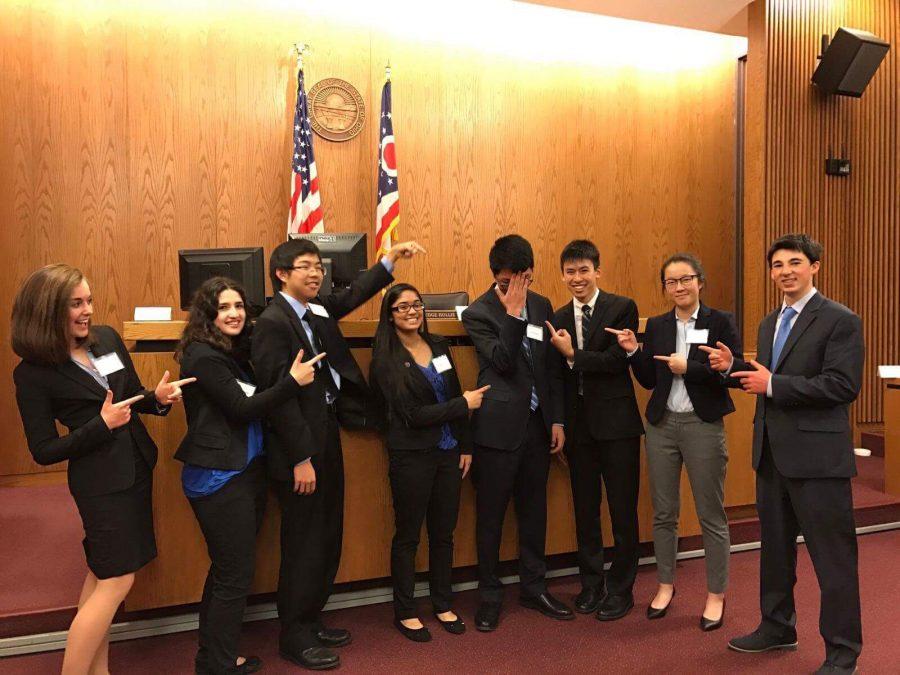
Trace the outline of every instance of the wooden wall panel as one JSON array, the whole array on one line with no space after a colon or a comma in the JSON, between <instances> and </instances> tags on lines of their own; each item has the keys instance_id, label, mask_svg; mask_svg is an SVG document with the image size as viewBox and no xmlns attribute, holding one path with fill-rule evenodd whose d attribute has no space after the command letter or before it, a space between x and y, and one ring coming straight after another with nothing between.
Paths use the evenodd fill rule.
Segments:
<instances>
[{"instance_id":1,"label":"wooden wall panel","mask_svg":"<svg viewBox=\"0 0 900 675\"><path fill-rule=\"evenodd\" d=\"M0 274L0 284L9 298L30 270L53 260L82 266L91 281L97 302L96 320L118 326L141 304L178 305L176 250L195 247L263 245L267 253L283 239L289 194L291 133L296 78L290 45L305 40L313 46L306 58L307 87L327 76L343 77L359 90L367 107L367 124L359 136L342 144L314 138L328 230L371 232L374 226L377 126L385 63L391 60L401 192L401 238L419 238L431 252L397 272L425 290L466 290L475 297L489 286L487 251L496 236L519 231L532 241L537 256L536 288L561 305L567 297L558 274L558 251L572 237L592 237L601 248L605 288L635 297L644 317L666 307L657 283L657 266L666 255L681 248L696 251L709 271L708 303L723 307L733 306L733 218L735 38L703 38L703 59L675 68L625 62L544 61L387 31L365 16L350 16L324 2L293 8L262 3L249 10L240 2L198 12L194 5L41 0L9 0L0 9L0 81L5 103L0 132L11 159L0 168L2 246L17 256ZM9 373L16 361L3 338L0 348L0 396L4 403L0 475L33 472L16 418ZM673 31L672 59L702 37ZM357 318L375 318L378 300L357 311ZM8 322L3 320L0 337L8 338Z\"/></svg>"},{"instance_id":2,"label":"wooden wall panel","mask_svg":"<svg viewBox=\"0 0 900 675\"><path fill-rule=\"evenodd\" d=\"M799 3L786 0L759 0L751 6L749 60L752 73L747 105L748 127L765 128L764 132L748 138L748 165L758 168L747 176L748 207L745 217L760 237L745 237L746 279L756 288L766 277L762 256L769 241L789 231L806 231L824 243L825 253L817 285L823 293L849 306L862 317L867 347L867 360L862 391L854 410L857 424L882 422L882 389L877 377L877 364L900 362L900 271L891 256L900 249L900 201L896 198L900 180L900 112L897 92L900 82L896 44L900 38L900 7L892 0L808 0ZM822 96L810 82L823 32L832 35L840 25L868 30L894 45L861 99ZM748 349L755 347L755 324L781 300L771 282L765 282L766 294L746 293ZM824 159L830 154L851 159L851 175L843 179L824 174Z\"/></svg>"}]
</instances>

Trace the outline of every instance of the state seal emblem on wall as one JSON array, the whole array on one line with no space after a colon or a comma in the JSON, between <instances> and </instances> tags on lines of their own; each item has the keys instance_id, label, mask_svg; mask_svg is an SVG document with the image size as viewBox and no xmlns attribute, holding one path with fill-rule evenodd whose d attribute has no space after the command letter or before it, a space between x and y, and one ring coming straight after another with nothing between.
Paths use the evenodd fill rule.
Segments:
<instances>
[{"instance_id":1,"label":"state seal emblem on wall","mask_svg":"<svg viewBox=\"0 0 900 675\"><path fill-rule=\"evenodd\" d=\"M317 83L310 89L308 98L310 102L310 119L313 130L323 138L333 141L346 141L358 135L362 130L365 120L365 109L363 100L356 88L346 81L336 78L327 78Z\"/></svg>"}]
</instances>

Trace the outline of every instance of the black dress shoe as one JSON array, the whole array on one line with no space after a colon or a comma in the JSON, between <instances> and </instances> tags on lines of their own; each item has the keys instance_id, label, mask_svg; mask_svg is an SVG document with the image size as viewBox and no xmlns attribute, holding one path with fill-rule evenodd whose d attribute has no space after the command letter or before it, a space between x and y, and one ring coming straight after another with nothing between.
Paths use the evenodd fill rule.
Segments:
<instances>
[{"instance_id":1,"label":"black dress shoe","mask_svg":"<svg viewBox=\"0 0 900 675\"><path fill-rule=\"evenodd\" d=\"M408 639L415 642L429 642L432 638L431 634L427 627L423 626L417 629L406 627L401 621L401 620L395 617L394 622L394 626Z\"/></svg>"},{"instance_id":2,"label":"black dress shoe","mask_svg":"<svg viewBox=\"0 0 900 675\"><path fill-rule=\"evenodd\" d=\"M676 590L673 588L672 594L666 606L661 608L656 608L651 605L648 605L646 615L649 620L659 619L664 617L675 596Z\"/></svg>"},{"instance_id":3,"label":"black dress shoe","mask_svg":"<svg viewBox=\"0 0 900 675\"><path fill-rule=\"evenodd\" d=\"M707 618L702 614L700 618L700 627L703 632L708 632L720 629L724 622L725 610L725 602L723 598L722 614L718 620L712 620Z\"/></svg>"},{"instance_id":4,"label":"black dress shoe","mask_svg":"<svg viewBox=\"0 0 900 675\"><path fill-rule=\"evenodd\" d=\"M248 656L243 664L236 666L237 670L235 672L241 675L250 675L259 671L262 667L262 662L260 658L256 656ZM211 673L205 663L201 661L195 661L195 675L208 675Z\"/></svg>"},{"instance_id":5,"label":"black dress shoe","mask_svg":"<svg viewBox=\"0 0 900 675\"><path fill-rule=\"evenodd\" d=\"M477 611L475 617L475 626L478 631L485 632L489 632L495 630L499 623L501 603L497 602L482 602Z\"/></svg>"},{"instance_id":6,"label":"black dress shoe","mask_svg":"<svg viewBox=\"0 0 900 675\"><path fill-rule=\"evenodd\" d=\"M796 650L798 644L797 640L796 633L779 636L768 635L759 628L751 634L731 639L728 644L729 648L735 651L749 653L754 653L765 652L773 650Z\"/></svg>"},{"instance_id":7,"label":"black dress shoe","mask_svg":"<svg viewBox=\"0 0 900 675\"><path fill-rule=\"evenodd\" d=\"M335 628L322 628L316 632L316 637L322 647L335 648L349 645L352 641L352 637L349 631L345 629Z\"/></svg>"},{"instance_id":8,"label":"black dress shoe","mask_svg":"<svg viewBox=\"0 0 900 675\"><path fill-rule=\"evenodd\" d=\"M855 664L848 667L844 667L838 666L826 660L819 669L813 675L826 675L830 674L841 675L852 675L858 671Z\"/></svg>"},{"instance_id":9,"label":"black dress shoe","mask_svg":"<svg viewBox=\"0 0 900 675\"><path fill-rule=\"evenodd\" d=\"M633 597L630 593L626 595L608 595L606 599L602 602L597 612L596 619L603 621L610 621L620 619L627 615L634 605Z\"/></svg>"},{"instance_id":10,"label":"black dress shoe","mask_svg":"<svg viewBox=\"0 0 900 675\"><path fill-rule=\"evenodd\" d=\"M307 669L314 670L323 670L337 668L340 664L340 660L339 656L327 648L321 647L310 647L298 652L280 651L280 656L289 661Z\"/></svg>"},{"instance_id":11,"label":"black dress shoe","mask_svg":"<svg viewBox=\"0 0 900 675\"><path fill-rule=\"evenodd\" d=\"M596 588L583 588L580 593L575 597L574 606L575 611L584 614L590 614L596 612L605 596L605 590L601 587Z\"/></svg>"},{"instance_id":12,"label":"black dress shoe","mask_svg":"<svg viewBox=\"0 0 900 675\"><path fill-rule=\"evenodd\" d=\"M437 613L435 613L435 617L438 621L443 629L452 634L459 635L465 633L466 628L465 624L458 614L456 619L452 621L447 621L441 620Z\"/></svg>"},{"instance_id":13,"label":"black dress shoe","mask_svg":"<svg viewBox=\"0 0 900 675\"><path fill-rule=\"evenodd\" d=\"M551 618L562 620L573 620L575 617L571 609L555 598L550 593L546 592L536 597L521 596L519 602L523 607L534 609Z\"/></svg>"}]
</instances>

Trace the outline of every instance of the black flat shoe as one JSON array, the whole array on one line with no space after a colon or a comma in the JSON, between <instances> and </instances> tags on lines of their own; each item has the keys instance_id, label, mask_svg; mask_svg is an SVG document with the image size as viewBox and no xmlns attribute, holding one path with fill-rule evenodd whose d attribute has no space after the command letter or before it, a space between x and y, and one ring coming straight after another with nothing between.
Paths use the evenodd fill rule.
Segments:
<instances>
[{"instance_id":1,"label":"black flat shoe","mask_svg":"<svg viewBox=\"0 0 900 675\"><path fill-rule=\"evenodd\" d=\"M325 670L335 668L340 665L340 657L329 649L322 647L309 647L299 652L287 651L279 651L281 657L304 668L312 670Z\"/></svg>"},{"instance_id":2,"label":"black flat shoe","mask_svg":"<svg viewBox=\"0 0 900 675\"><path fill-rule=\"evenodd\" d=\"M574 608L576 612L584 614L590 614L596 612L604 598L606 594L604 588L583 588L581 592L576 597L574 603Z\"/></svg>"},{"instance_id":3,"label":"black flat shoe","mask_svg":"<svg viewBox=\"0 0 900 675\"><path fill-rule=\"evenodd\" d=\"M522 606L539 611L544 615L554 619L563 620L573 620L575 617L571 609L555 598L550 593L547 592L535 597L524 596L520 597L519 602Z\"/></svg>"},{"instance_id":4,"label":"black flat shoe","mask_svg":"<svg viewBox=\"0 0 900 675\"><path fill-rule=\"evenodd\" d=\"M713 631L718 629L724 624L725 608L725 600L723 599L722 613L718 620L711 620L702 615L700 618L700 629L705 632Z\"/></svg>"},{"instance_id":5,"label":"black flat shoe","mask_svg":"<svg viewBox=\"0 0 900 675\"><path fill-rule=\"evenodd\" d=\"M403 625L400 619L394 618L394 625L400 632L403 636L412 641L417 642L426 642L431 641L432 637L430 632L427 627L423 626L422 628L416 629L410 628Z\"/></svg>"},{"instance_id":6,"label":"black flat shoe","mask_svg":"<svg viewBox=\"0 0 900 675\"><path fill-rule=\"evenodd\" d=\"M501 603L497 602L482 602L477 611L475 617L475 626L478 631L483 632L495 631L499 623Z\"/></svg>"},{"instance_id":7,"label":"black flat shoe","mask_svg":"<svg viewBox=\"0 0 900 675\"><path fill-rule=\"evenodd\" d=\"M668 609L675 597L676 590L673 588L672 594L666 606L661 608L655 608L651 605L648 605L646 614L647 618L651 620L663 618L666 614Z\"/></svg>"},{"instance_id":8,"label":"black flat shoe","mask_svg":"<svg viewBox=\"0 0 900 675\"><path fill-rule=\"evenodd\" d=\"M237 672L241 675L250 675L259 671L262 667L262 662L260 658L256 656L245 657L245 662L239 666L237 666ZM199 662L195 662L195 675L209 675L210 672L205 663Z\"/></svg>"},{"instance_id":9,"label":"black flat shoe","mask_svg":"<svg viewBox=\"0 0 900 675\"><path fill-rule=\"evenodd\" d=\"M439 618L438 613L433 614L443 629L449 633L456 635L460 635L465 633L466 627L462 619L461 619L458 614L456 619L452 621L445 621Z\"/></svg>"}]
</instances>

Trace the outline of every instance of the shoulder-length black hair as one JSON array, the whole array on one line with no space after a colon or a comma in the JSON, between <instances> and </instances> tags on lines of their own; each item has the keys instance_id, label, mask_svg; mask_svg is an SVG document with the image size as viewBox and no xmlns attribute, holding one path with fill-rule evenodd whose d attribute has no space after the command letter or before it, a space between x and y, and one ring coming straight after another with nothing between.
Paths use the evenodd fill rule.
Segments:
<instances>
[{"instance_id":1,"label":"shoulder-length black hair","mask_svg":"<svg viewBox=\"0 0 900 675\"><path fill-rule=\"evenodd\" d=\"M247 312L246 294L242 286L233 280L226 277L217 276L206 280L197 290L192 299L187 324L175 351L175 359L179 362L187 346L193 342L205 343L223 352L245 360L249 352L249 312L241 333L233 338L225 335L214 323L218 315L219 297L223 291L232 290L239 294Z\"/></svg>"},{"instance_id":2,"label":"shoulder-length black hair","mask_svg":"<svg viewBox=\"0 0 900 675\"><path fill-rule=\"evenodd\" d=\"M421 294L412 284L400 283L391 287L385 294L382 301L379 316L379 322L374 336L372 369L377 375L380 385L385 393L398 393L408 390L410 368L403 364L411 364L413 357L400 341L394 324L392 307L402 293L411 290L421 301ZM429 332L426 318L423 311L423 321L418 331L430 346L436 340Z\"/></svg>"}]
</instances>

